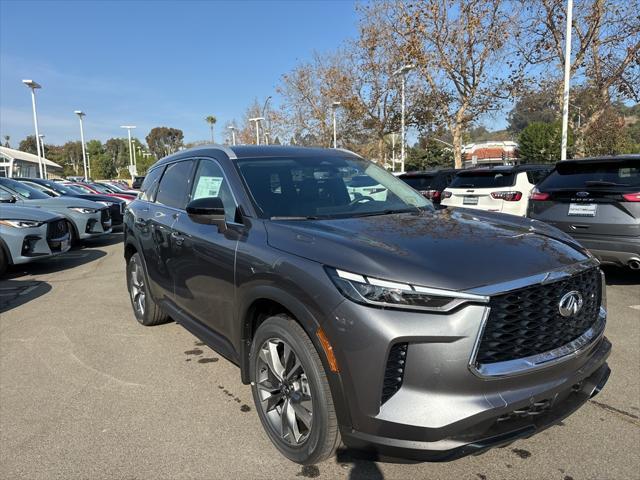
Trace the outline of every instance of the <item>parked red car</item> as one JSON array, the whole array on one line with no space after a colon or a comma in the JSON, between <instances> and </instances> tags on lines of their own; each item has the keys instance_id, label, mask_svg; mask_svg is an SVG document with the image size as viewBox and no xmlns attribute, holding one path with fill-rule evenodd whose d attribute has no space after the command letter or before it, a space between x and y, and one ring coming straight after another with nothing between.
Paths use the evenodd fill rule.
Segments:
<instances>
[{"instance_id":1,"label":"parked red car","mask_svg":"<svg viewBox=\"0 0 640 480\"><path fill-rule=\"evenodd\" d=\"M134 195L122 193L114 193L101 185L82 183L84 182L77 182L75 183L71 183L72 186L82 189L88 193L101 194L118 198L120 198L128 202L133 200L137 197Z\"/></svg>"}]
</instances>

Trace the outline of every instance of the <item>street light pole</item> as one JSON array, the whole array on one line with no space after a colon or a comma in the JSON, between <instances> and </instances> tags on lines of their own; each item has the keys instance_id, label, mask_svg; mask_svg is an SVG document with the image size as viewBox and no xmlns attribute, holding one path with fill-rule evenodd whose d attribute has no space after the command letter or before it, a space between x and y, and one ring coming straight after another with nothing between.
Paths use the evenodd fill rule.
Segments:
<instances>
[{"instance_id":1,"label":"street light pole","mask_svg":"<svg viewBox=\"0 0 640 480\"><path fill-rule=\"evenodd\" d=\"M338 101L334 101L332 104L333 122L333 149L337 148L337 109L341 104L342 103Z\"/></svg>"},{"instance_id":2,"label":"street light pole","mask_svg":"<svg viewBox=\"0 0 640 480\"><path fill-rule=\"evenodd\" d=\"M232 145L235 146L236 144L235 127L236 126L229 126L228 129L231 130L232 138Z\"/></svg>"},{"instance_id":3,"label":"street light pole","mask_svg":"<svg viewBox=\"0 0 640 480\"><path fill-rule=\"evenodd\" d=\"M566 160L567 156L568 117L569 103L570 76L571 56L571 44L572 22L572 16L573 0L567 0L567 10L566 15L567 23L566 27L565 50L564 81L563 106L562 127L561 154L561 160Z\"/></svg>"},{"instance_id":4,"label":"street light pole","mask_svg":"<svg viewBox=\"0 0 640 480\"><path fill-rule=\"evenodd\" d=\"M84 176L85 180L88 180L88 176L87 159L85 143L84 137L83 126L83 118L86 114L79 110L73 111L79 118L81 138L81 142L83 158L83 162Z\"/></svg>"},{"instance_id":5,"label":"street light pole","mask_svg":"<svg viewBox=\"0 0 640 480\"><path fill-rule=\"evenodd\" d=\"M133 151L131 133L131 129L135 129L136 127L137 126L127 125L122 125L124 126L120 126L120 128L127 129L128 133L129 157L130 155L130 168L129 168L131 176L133 180L134 174L134 166Z\"/></svg>"},{"instance_id":6,"label":"street light pole","mask_svg":"<svg viewBox=\"0 0 640 480\"><path fill-rule=\"evenodd\" d=\"M392 134L391 132L392 146L392 171L395 172L396 165L395 152L395 144L396 134L394 131Z\"/></svg>"},{"instance_id":7,"label":"street light pole","mask_svg":"<svg viewBox=\"0 0 640 480\"><path fill-rule=\"evenodd\" d=\"M259 132L260 134L259 122L265 119L263 118L265 117L256 117L248 119L251 122L255 122L256 130L256 145L260 145Z\"/></svg>"},{"instance_id":8,"label":"street light pole","mask_svg":"<svg viewBox=\"0 0 640 480\"><path fill-rule=\"evenodd\" d=\"M409 65L405 65L401 67L393 73L394 76L401 75L401 172L405 172L405 92L406 74L416 66L411 64Z\"/></svg>"},{"instance_id":9,"label":"street light pole","mask_svg":"<svg viewBox=\"0 0 640 480\"><path fill-rule=\"evenodd\" d=\"M47 178L48 176L47 172L46 157L44 142L44 139L45 135L43 134L39 134L39 139L41 144L42 160L43 164L44 178Z\"/></svg>"},{"instance_id":10,"label":"street light pole","mask_svg":"<svg viewBox=\"0 0 640 480\"><path fill-rule=\"evenodd\" d=\"M42 159L40 146L39 141L39 136L37 116L36 107L35 90L42 88L38 83L30 79L26 79L21 81L31 90L33 115L35 131L36 147L38 159L39 168L39 172L40 178L44 178L43 163Z\"/></svg>"},{"instance_id":11,"label":"street light pole","mask_svg":"<svg viewBox=\"0 0 640 480\"><path fill-rule=\"evenodd\" d=\"M267 114L267 108L268 104L272 97L273 96L268 96L265 101L262 111L262 117L264 117L265 121L264 135L265 139L265 144L269 146L269 133L267 130L271 131L270 130L270 126L269 117Z\"/></svg>"}]
</instances>

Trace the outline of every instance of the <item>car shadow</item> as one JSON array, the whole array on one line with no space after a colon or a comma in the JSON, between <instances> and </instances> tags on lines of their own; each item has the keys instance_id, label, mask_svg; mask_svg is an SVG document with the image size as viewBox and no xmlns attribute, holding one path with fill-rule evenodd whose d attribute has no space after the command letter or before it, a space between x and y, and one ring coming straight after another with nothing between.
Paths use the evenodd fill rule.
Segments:
<instances>
[{"instance_id":1,"label":"car shadow","mask_svg":"<svg viewBox=\"0 0 640 480\"><path fill-rule=\"evenodd\" d=\"M63 254L36 262L12 266L6 276L7 280L15 279L29 275L38 275L54 273L86 264L97 260L105 256L106 252L102 250L86 249L73 249Z\"/></svg>"},{"instance_id":2,"label":"car shadow","mask_svg":"<svg viewBox=\"0 0 640 480\"><path fill-rule=\"evenodd\" d=\"M4 313L14 308L16 308L32 300L48 293L52 289L51 285L46 282L29 280L0 280L0 314Z\"/></svg>"},{"instance_id":3,"label":"car shadow","mask_svg":"<svg viewBox=\"0 0 640 480\"><path fill-rule=\"evenodd\" d=\"M95 238L83 241L84 246L89 248L98 247L108 246L117 244L123 242L124 236L121 231L117 231L110 234Z\"/></svg>"},{"instance_id":4,"label":"car shadow","mask_svg":"<svg viewBox=\"0 0 640 480\"><path fill-rule=\"evenodd\" d=\"M382 472L375 461L373 461L373 457L365 452L360 452L344 448L339 448L336 453L336 460L338 464L352 465L348 478L350 480L383 480L384 476Z\"/></svg>"},{"instance_id":5,"label":"car shadow","mask_svg":"<svg viewBox=\"0 0 640 480\"><path fill-rule=\"evenodd\" d=\"M606 284L609 285L631 285L640 284L640 271L636 270L635 271L628 268L624 268L606 265L602 265L602 269L605 274Z\"/></svg>"}]
</instances>

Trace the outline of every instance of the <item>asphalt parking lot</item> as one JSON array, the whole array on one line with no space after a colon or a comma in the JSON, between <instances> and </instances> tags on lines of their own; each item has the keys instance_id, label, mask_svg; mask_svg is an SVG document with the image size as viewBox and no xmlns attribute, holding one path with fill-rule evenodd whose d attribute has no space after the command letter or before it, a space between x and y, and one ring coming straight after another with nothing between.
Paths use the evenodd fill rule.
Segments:
<instances>
[{"instance_id":1,"label":"asphalt parking lot","mask_svg":"<svg viewBox=\"0 0 640 480\"><path fill-rule=\"evenodd\" d=\"M485 454L448 463L404 465L357 460L347 451L318 466L302 467L285 460L269 442L254 411L250 389L240 382L238 369L175 323L145 329L134 320L126 291L120 234L42 263L15 269L0 284L0 479L237 479L307 478L392 479L558 479L563 480L640 478L640 275L607 269L609 317L607 334L614 346L609 362L613 372L604 391L567 420L537 436Z\"/></svg>"}]
</instances>

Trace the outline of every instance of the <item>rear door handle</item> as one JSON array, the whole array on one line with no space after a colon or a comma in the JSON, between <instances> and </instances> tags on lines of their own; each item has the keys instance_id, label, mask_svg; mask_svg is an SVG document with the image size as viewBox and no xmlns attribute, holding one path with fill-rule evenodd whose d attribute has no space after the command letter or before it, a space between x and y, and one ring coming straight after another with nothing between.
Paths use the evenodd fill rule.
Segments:
<instances>
[{"instance_id":1,"label":"rear door handle","mask_svg":"<svg viewBox=\"0 0 640 480\"><path fill-rule=\"evenodd\" d=\"M141 227L145 227L147 223L145 219L139 217L135 219L135 225Z\"/></svg>"}]
</instances>

